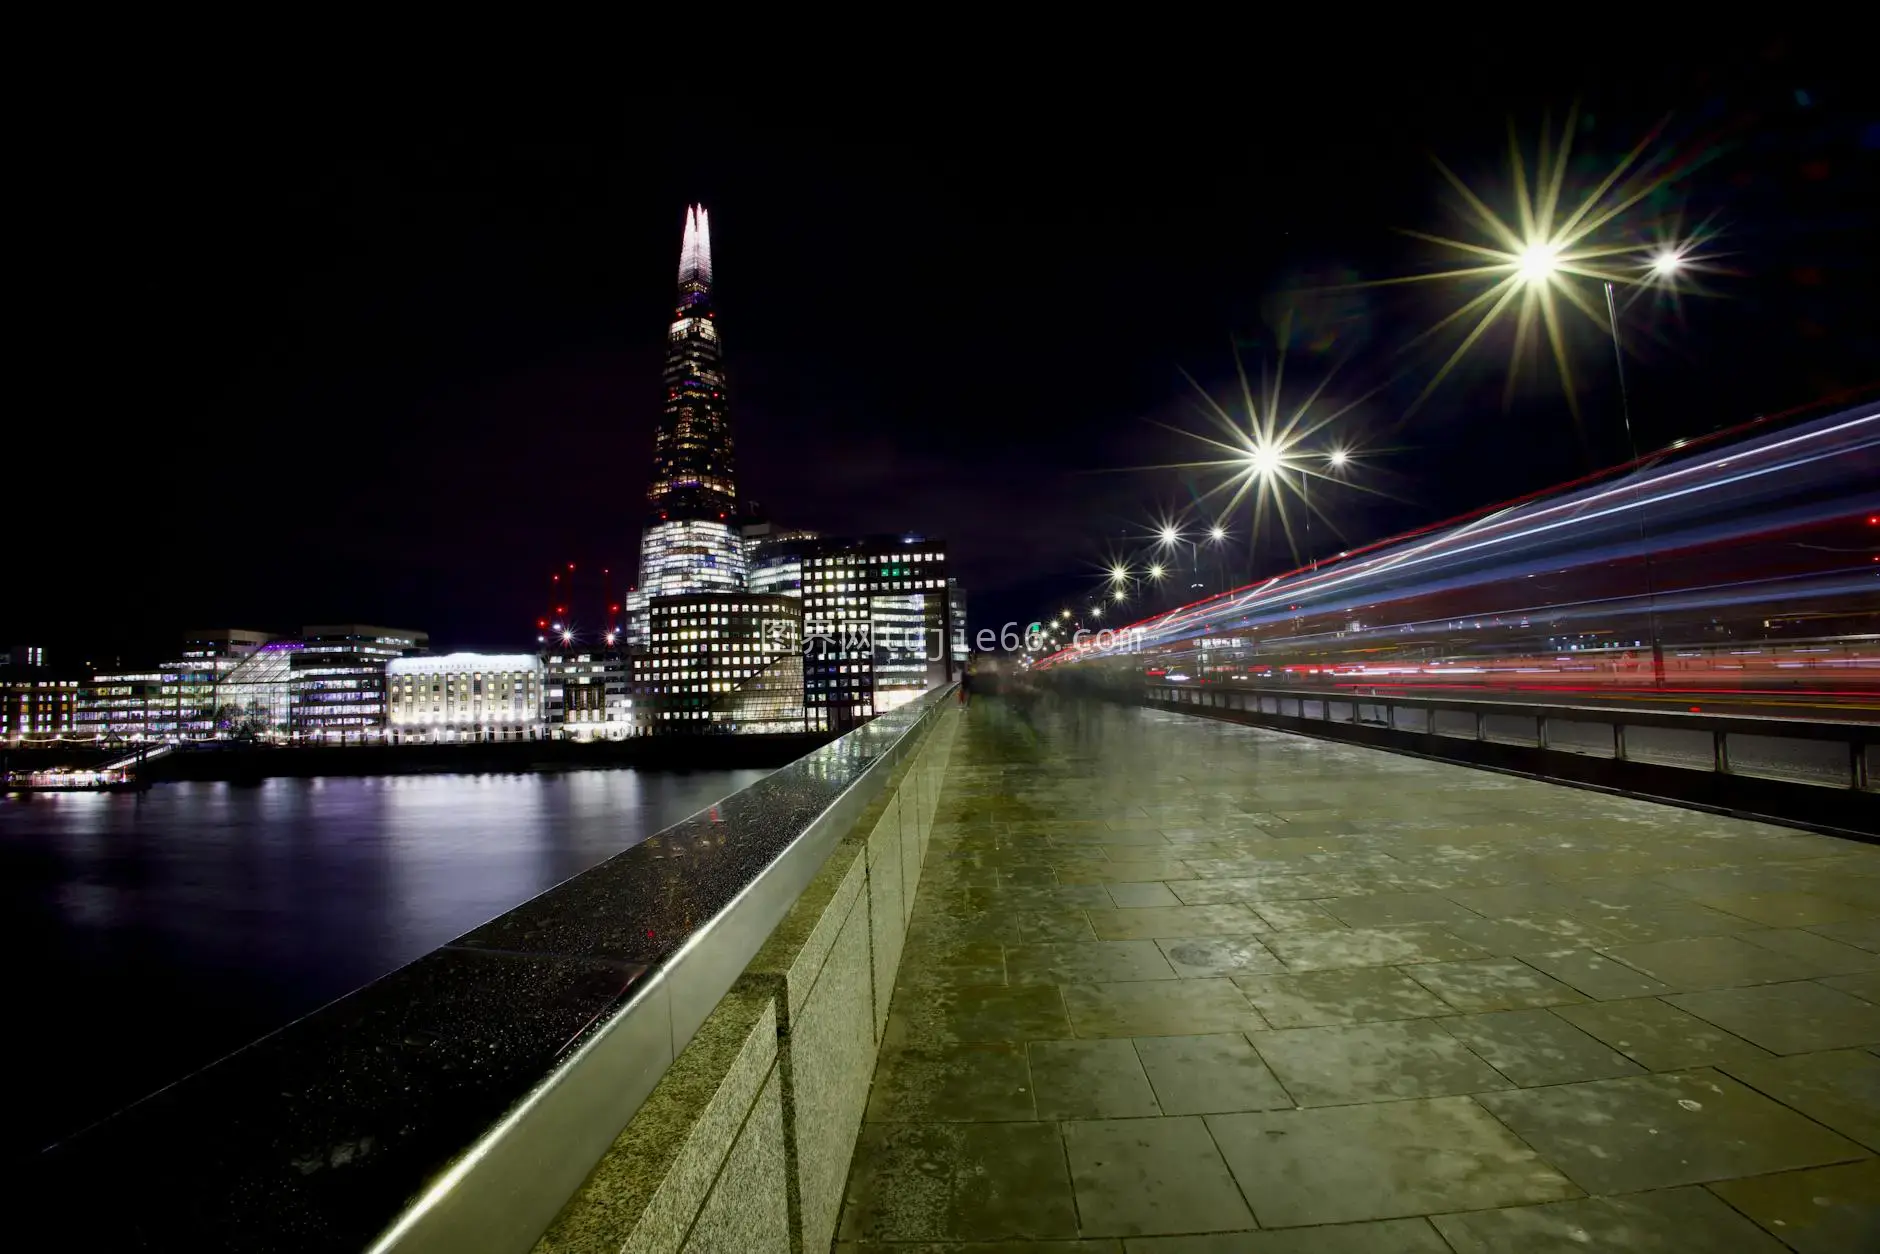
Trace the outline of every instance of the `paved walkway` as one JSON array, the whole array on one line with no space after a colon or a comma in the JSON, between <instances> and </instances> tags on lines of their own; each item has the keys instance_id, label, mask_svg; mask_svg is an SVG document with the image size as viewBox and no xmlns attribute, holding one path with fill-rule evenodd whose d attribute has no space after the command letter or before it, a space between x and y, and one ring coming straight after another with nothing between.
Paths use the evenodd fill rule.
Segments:
<instances>
[{"instance_id":1,"label":"paved walkway","mask_svg":"<svg viewBox=\"0 0 1880 1254\"><path fill-rule=\"evenodd\" d=\"M958 1242L1016 1242L997 1249L1299 1254L1419 1251L1880 1251L1880 847L1163 712L1043 704L1030 714L984 698L971 709L953 758L840 1223L838 1249L953 1249Z\"/></svg>"}]
</instances>

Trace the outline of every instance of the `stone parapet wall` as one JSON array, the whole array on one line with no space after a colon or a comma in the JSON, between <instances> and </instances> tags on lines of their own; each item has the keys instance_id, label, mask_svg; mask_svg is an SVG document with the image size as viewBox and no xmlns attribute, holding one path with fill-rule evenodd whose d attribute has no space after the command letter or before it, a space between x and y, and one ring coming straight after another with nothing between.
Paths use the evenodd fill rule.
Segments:
<instances>
[{"instance_id":1,"label":"stone parapet wall","mask_svg":"<svg viewBox=\"0 0 1880 1254\"><path fill-rule=\"evenodd\" d=\"M798 1254L830 1248L882 1036L939 792L959 724L958 709L949 706L930 719L918 749L901 763L724 1000L720 1003L537 1246L538 1254L652 1253L734 1250L741 1254Z\"/></svg>"}]
</instances>

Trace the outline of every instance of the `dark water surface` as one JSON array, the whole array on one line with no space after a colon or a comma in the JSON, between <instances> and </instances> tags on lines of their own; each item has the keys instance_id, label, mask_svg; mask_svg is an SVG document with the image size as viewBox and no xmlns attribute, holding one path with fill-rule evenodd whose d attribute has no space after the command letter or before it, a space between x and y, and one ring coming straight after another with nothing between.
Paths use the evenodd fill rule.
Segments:
<instances>
[{"instance_id":1,"label":"dark water surface","mask_svg":"<svg viewBox=\"0 0 1880 1254\"><path fill-rule=\"evenodd\" d=\"M0 1123L8 1156L41 1147L413 959L768 773L762 770L661 773L621 769L544 774L275 779L253 785L174 782L137 794L53 794L0 798L0 932L12 986L6 998L15 1092Z\"/></svg>"}]
</instances>

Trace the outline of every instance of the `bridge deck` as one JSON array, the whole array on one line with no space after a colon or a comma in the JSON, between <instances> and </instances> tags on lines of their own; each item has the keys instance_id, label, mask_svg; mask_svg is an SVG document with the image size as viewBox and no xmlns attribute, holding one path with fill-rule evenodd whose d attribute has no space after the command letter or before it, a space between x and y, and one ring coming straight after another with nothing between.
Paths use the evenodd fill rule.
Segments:
<instances>
[{"instance_id":1,"label":"bridge deck","mask_svg":"<svg viewBox=\"0 0 1880 1254\"><path fill-rule=\"evenodd\" d=\"M1131 1252L1603 1250L1855 1251L1880 1245L1880 847L1165 712L1043 704L1030 713L983 697L970 711L954 754L841 1218L838 1244L1085 1240L1056 1250L1119 1250L1120 1238L1270 1230L1251 1236L1128 1241Z\"/></svg>"}]
</instances>

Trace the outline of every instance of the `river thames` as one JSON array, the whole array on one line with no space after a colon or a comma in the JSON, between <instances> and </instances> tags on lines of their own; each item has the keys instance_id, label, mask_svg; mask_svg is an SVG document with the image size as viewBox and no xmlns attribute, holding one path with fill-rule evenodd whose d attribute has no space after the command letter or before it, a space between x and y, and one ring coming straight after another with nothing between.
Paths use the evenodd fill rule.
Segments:
<instances>
[{"instance_id":1,"label":"river thames","mask_svg":"<svg viewBox=\"0 0 1880 1254\"><path fill-rule=\"evenodd\" d=\"M274 779L255 784L167 783L144 792L0 797L0 925L18 991L10 998L16 1093L5 1127L8 1156L40 1148L394 969L758 779L766 770L655 772L621 769L536 774Z\"/></svg>"}]
</instances>

